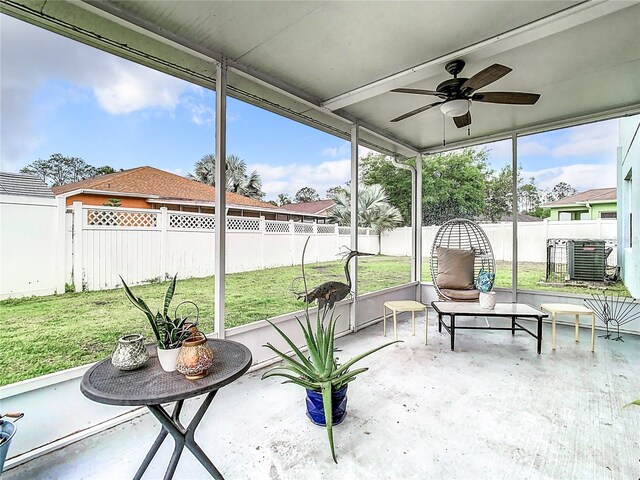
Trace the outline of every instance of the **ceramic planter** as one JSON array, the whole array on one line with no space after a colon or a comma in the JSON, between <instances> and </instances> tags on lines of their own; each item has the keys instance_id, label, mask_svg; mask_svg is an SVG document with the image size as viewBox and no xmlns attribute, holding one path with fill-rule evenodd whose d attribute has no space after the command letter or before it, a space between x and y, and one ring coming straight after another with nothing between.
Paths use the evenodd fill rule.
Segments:
<instances>
[{"instance_id":1,"label":"ceramic planter","mask_svg":"<svg viewBox=\"0 0 640 480\"><path fill-rule=\"evenodd\" d=\"M495 308L496 302L496 296L495 292L480 292L479 297L479 301L480 307L484 309L491 310Z\"/></svg>"},{"instance_id":2,"label":"ceramic planter","mask_svg":"<svg viewBox=\"0 0 640 480\"><path fill-rule=\"evenodd\" d=\"M146 346L144 344L144 339L142 335L138 334L125 335L120 338L111 358L112 364L117 368L124 371L133 370L141 367L148 361L149 357Z\"/></svg>"},{"instance_id":3,"label":"ceramic planter","mask_svg":"<svg viewBox=\"0 0 640 480\"><path fill-rule=\"evenodd\" d=\"M325 426L326 422L322 394L323 393L310 390L306 390L307 394L306 400L307 414L308 418L316 425ZM332 392L332 422L334 426L340 424L344 419L346 415L347 399L347 384L339 390Z\"/></svg>"},{"instance_id":4,"label":"ceramic planter","mask_svg":"<svg viewBox=\"0 0 640 480\"><path fill-rule=\"evenodd\" d=\"M168 372L172 372L176 370L177 359L181 349L181 347L170 349L165 349L157 348L157 354L160 364L164 371Z\"/></svg>"},{"instance_id":5,"label":"ceramic planter","mask_svg":"<svg viewBox=\"0 0 640 480\"><path fill-rule=\"evenodd\" d=\"M202 332L198 332L183 342L182 348L177 359L177 364L176 369L181 373L189 380L197 380L207 376L213 363L214 353L208 343L206 336Z\"/></svg>"}]
</instances>

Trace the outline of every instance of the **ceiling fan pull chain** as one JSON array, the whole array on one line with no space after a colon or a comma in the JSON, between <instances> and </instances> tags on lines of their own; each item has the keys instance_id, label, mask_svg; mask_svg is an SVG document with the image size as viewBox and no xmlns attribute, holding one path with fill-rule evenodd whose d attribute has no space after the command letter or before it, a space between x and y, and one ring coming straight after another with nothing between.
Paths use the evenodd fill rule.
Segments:
<instances>
[{"instance_id":1,"label":"ceiling fan pull chain","mask_svg":"<svg viewBox=\"0 0 640 480\"><path fill-rule=\"evenodd\" d=\"M442 118L443 122L442 121L443 129L443 147L446 146L446 124L445 117L443 114Z\"/></svg>"}]
</instances>

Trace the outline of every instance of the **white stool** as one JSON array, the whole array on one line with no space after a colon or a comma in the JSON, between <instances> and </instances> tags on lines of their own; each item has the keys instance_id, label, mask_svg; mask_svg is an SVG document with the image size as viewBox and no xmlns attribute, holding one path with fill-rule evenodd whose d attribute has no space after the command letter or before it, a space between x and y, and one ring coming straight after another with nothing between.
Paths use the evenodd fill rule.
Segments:
<instances>
[{"instance_id":1,"label":"white stool","mask_svg":"<svg viewBox=\"0 0 640 480\"><path fill-rule=\"evenodd\" d=\"M415 312L424 311L425 313L425 344L427 344L428 336L428 323L427 306L415 301L403 300L401 301L390 301L384 302L383 309L383 333L386 337L386 328L387 308L392 311L394 324L394 339L398 341L397 332L397 313L408 312L409 310L412 314L413 335L415 335L415 327L416 323L415 318Z\"/></svg>"},{"instance_id":2,"label":"white stool","mask_svg":"<svg viewBox=\"0 0 640 480\"><path fill-rule=\"evenodd\" d=\"M552 350L556 350L556 314L566 314L575 315L575 341L579 343L579 323L580 315L591 315L592 319L591 330L591 349L593 353L595 350L595 313L590 309L580 305L565 304L549 303L545 303L540 306L541 308L550 312L552 319Z\"/></svg>"}]
</instances>

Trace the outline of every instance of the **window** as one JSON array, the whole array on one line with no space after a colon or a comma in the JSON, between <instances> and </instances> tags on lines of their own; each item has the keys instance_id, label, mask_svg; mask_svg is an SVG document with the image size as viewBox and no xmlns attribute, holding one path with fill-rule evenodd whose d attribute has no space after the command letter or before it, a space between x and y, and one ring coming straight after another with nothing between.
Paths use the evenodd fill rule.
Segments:
<instances>
[{"instance_id":1,"label":"window","mask_svg":"<svg viewBox=\"0 0 640 480\"><path fill-rule=\"evenodd\" d=\"M581 213L580 214L580 220L590 220L591 218L591 216L589 212L583 212Z\"/></svg>"},{"instance_id":2,"label":"window","mask_svg":"<svg viewBox=\"0 0 640 480\"><path fill-rule=\"evenodd\" d=\"M572 217L570 212L560 212L559 215L559 220L562 221L568 221L572 220Z\"/></svg>"},{"instance_id":3,"label":"window","mask_svg":"<svg viewBox=\"0 0 640 480\"><path fill-rule=\"evenodd\" d=\"M600 212L600 218L603 219L617 219L617 212Z\"/></svg>"}]
</instances>

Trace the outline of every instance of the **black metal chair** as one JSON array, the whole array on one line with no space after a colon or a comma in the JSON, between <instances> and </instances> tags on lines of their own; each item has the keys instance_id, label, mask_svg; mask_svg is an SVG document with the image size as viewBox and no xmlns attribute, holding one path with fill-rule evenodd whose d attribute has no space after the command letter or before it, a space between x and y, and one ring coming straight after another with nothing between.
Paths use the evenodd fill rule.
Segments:
<instances>
[{"instance_id":1,"label":"black metal chair","mask_svg":"<svg viewBox=\"0 0 640 480\"><path fill-rule=\"evenodd\" d=\"M437 232L431 249L430 266L433 283L440 299L446 301L477 301L480 292L472 288L460 290L440 287L437 282L438 276L438 246L450 249L471 250L475 253L473 279L477 278L481 268L490 273L495 274L495 260L491 245L486 234L478 224L470 220L464 219L454 219L443 224Z\"/></svg>"}]
</instances>

